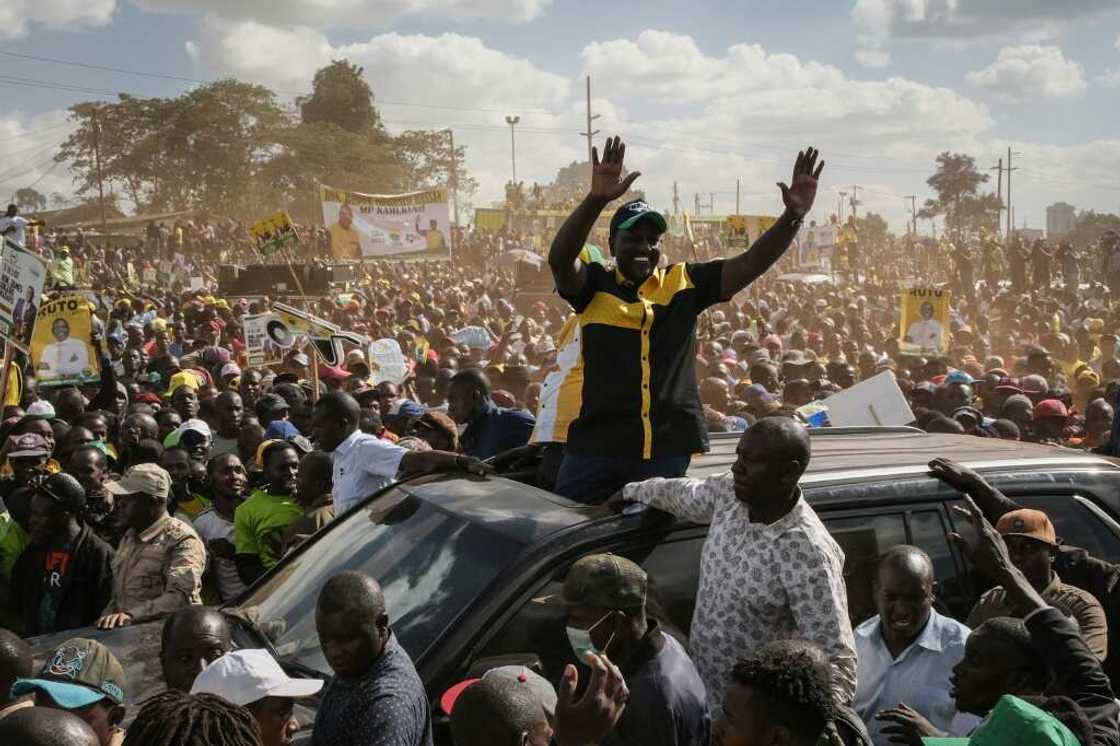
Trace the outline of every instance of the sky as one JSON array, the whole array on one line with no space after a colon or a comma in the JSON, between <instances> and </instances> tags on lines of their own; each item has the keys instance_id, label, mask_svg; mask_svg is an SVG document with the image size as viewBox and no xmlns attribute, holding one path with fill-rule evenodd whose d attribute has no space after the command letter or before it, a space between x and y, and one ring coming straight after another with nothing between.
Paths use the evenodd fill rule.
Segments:
<instances>
[{"instance_id":1,"label":"sky","mask_svg":"<svg viewBox=\"0 0 1120 746\"><path fill-rule=\"evenodd\" d=\"M552 0L5 0L0 11L0 185L4 198L22 186L71 195L73 188L65 164L52 164L50 155L69 132L65 109L81 100L112 100L117 92L174 97L200 82L228 75L272 87L286 103L308 90L315 69L342 57L362 65L388 129L451 128L467 153L467 168L479 182L476 206L499 199L512 170L509 116L521 117L514 129L517 177L527 183L551 181L560 167L587 158L585 77L590 74L597 143L616 133L627 143L627 168L643 172L637 184L657 207L671 210L675 183L682 211L714 203L715 214L734 213L738 179L741 214L777 214L781 209L777 181L788 181L798 149L813 145L826 161L814 217L819 220L836 211L842 194L859 194L858 213L877 212L901 232L910 216L910 194L923 203L938 152L968 153L992 179L984 188L995 192L998 159L1013 151L1012 196L1017 226L1044 227L1046 206L1062 200L1085 210L1120 211L1120 0L808 0L785 4L752 0L649 3Z\"/></svg>"}]
</instances>

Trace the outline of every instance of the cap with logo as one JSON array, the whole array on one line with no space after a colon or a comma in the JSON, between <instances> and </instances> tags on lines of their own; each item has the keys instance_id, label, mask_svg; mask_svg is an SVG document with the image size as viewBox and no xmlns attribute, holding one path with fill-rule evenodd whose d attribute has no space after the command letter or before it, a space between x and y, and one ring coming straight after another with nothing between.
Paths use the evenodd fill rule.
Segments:
<instances>
[{"instance_id":1,"label":"cap with logo","mask_svg":"<svg viewBox=\"0 0 1120 746\"><path fill-rule=\"evenodd\" d=\"M125 678L122 666L109 649L97 641L83 638L73 638L61 644L47 661L37 678L17 679L11 690L11 697L20 697L41 690L61 708L69 710L85 708L106 698L116 705L123 705L125 701Z\"/></svg>"},{"instance_id":2,"label":"cap with logo","mask_svg":"<svg viewBox=\"0 0 1120 746\"><path fill-rule=\"evenodd\" d=\"M647 574L636 564L620 556L611 554L598 554L582 558L573 565L566 576L560 598L561 605L611 609L626 609L644 606L646 600Z\"/></svg>"},{"instance_id":3,"label":"cap with logo","mask_svg":"<svg viewBox=\"0 0 1120 746\"><path fill-rule=\"evenodd\" d=\"M320 679L290 678L267 650L259 649L244 649L226 653L212 662L198 674L191 688L190 694L214 694L235 705L244 706L268 697L302 698L314 695L322 689L324 681Z\"/></svg>"},{"instance_id":4,"label":"cap with logo","mask_svg":"<svg viewBox=\"0 0 1120 746\"><path fill-rule=\"evenodd\" d=\"M172 480L168 472L158 465L149 463L132 466L118 481L105 483L106 490L115 495L127 495L140 493L165 498L170 494Z\"/></svg>"},{"instance_id":5,"label":"cap with logo","mask_svg":"<svg viewBox=\"0 0 1120 746\"><path fill-rule=\"evenodd\" d=\"M39 400L29 404L26 413L27 416L45 419L54 419L56 416L56 412L52 404L45 400Z\"/></svg>"},{"instance_id":6,"label":"cap with logo","mask_svg":"<svg viewBox=\"0 0 1120 746\"><path fill-rule=\"evenodd\" d=\"M36 433L24 433L12 439L11 450L7 453L10 458L34 457L49 456L51 452L50 444L43 435Z\"/></svg>"},{"instance_id":7,"label":"cap with logo","mask_svg":"<svg viewBox=\"0 0 1120 746\"><path fill-rule=\"evenodd\" d=\"M54 501L70 513L78 513L84 509L87 501L85 491L81 484L69 474L62 472L50 475L35 488L36 494L42 494Z\"/></svg>"},{"instance_id":8,"label":"cap with logo","mask_svg":"<svg viewBox=\"0 0 1120 746\"><path fill-rule=\"evenodd\" d=\"M620 206L612 217L609 230L609 238L612 243L618 230L629 230L643 220L651 220L660 232L665 232L668 227L666 219L643 200L635 200Z\"/></svg>"},{"instance_id":9,"label":"cap with logo","mask_svg":"<svg viewBox=\"0 0 1120 746\"><path fill-rule=\"evenodd\" d=\"M1009 743L1018 746L1080 746L1081 742L1071 730L1052 714L1012 695L1003 695L981 724L966 738L923 738L922 743L926 746L1004 746Z\"/></svg>"},{"instance_id":10,"label":"cap with logo","mask_svg":"<svg viewBox=\"0 0 1120 746\"><path fill-rule=\"evenodd\" d=\"M1004 536L1019 536L1035 539L1053 546L1058 544L1055 528L1046 514L1041 511L1030 509L1019 509L1007 513L1001 516L996 525L997 532Z\"/></svg>"}]
</instances>

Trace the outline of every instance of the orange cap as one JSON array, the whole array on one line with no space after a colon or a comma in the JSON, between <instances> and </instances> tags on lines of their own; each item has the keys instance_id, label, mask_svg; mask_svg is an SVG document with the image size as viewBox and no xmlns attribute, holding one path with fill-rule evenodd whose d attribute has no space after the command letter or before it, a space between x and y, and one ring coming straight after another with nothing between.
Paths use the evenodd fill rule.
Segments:
<instances>
[{"instance_id":1,"label":"orange cap","mask_svg":"<svg viewBox=\"0 0 1120 746\"><path fill-rule=\"evenodd\" d=\"M1019 509L1004 514L997 523L996 528L999 533L1004 536L1023 536L1041 541L1053 546L1057 544L1056 530L1045 512L1031 509Z\"/></svg>"}]
</instances>

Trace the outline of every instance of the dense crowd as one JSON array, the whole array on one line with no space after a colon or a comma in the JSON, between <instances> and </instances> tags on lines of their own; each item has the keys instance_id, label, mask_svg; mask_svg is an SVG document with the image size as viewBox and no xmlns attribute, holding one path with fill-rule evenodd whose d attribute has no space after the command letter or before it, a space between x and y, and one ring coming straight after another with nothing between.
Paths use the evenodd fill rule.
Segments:
<instances>
[{"instance_id":1,"label":"dense crowd","mask_svg":"<svg viewBox=\"0 0 1120 746\"><path fill-rule=\"evenodd\" d=\"M274 746L292 740L298 701L318 696L311 744L430 744L442 710L456 746L632 744L919 744L923 738L973 737L977 742L1120 746L1116 679L1120 569L1061 542L1047 514L1021 507L962 464L935 459L930 473L965 496L963 514L974 530L959 548L994 584L962 621L938 612L933 562L918 546L896 545L878 559L875 615L852 627L843 554L797 486L812 457L805 408L889 370L923 430L1116 453L1113 404L1120 375L1115 329L1120 321L1120 236L1106 233L1094 247L1022 246L1018 239L845 241L828 269L806 281L790 248L813 204L823 162L812 148L799 155L789 184L780 184L784 214L747 252L735 253L716 236L669 236L667 220L640 199L617 208L605 232L594 227L607 205L627 192L638 175L623 176L624 145L614 138L596 159L590 192L553 236L547 255L515 272L494 259L535 243L517 232L465 233L455 261L364 263L357 287L307 303L307 311L370 340L394 339L407 362L407 375L389 381L361 346L349 345L339 365L323 364L313 346L296 344L268 367L248 366L242 319L270 309L271 298L222 296L213 268L258 259L243 227L229 220L150 225L135 242L104 241L27 222L13 205L0 225L5 238L48 259L50 293L84 291L97 308L90 342L101 366L96 384L54 387L18 352L7 372L0 435L0 735L20 744ZM585 555L568 568L556 599L572 658L557 681L525 666L500 666L442 692L426 692L376 577L341 571L316 591L315 633L333 677L327 682L281 666L269 650L234 646L233 617L221 611L311 537L394 481L421 474L505 472L575 501L629 511L651 507L709 527L688 639L671 635L648 602L651 579L632 561L612 554ZM77 635L53 647L35 667L27 638L92 627L110 631L162 616L161 694L138 703L118 654L97 640ZM944 287L952 293L950 342L943 355L915 356L900 349L900 283ZM743 432L731 472L701 480L686 479L688 465L714 432ZM329 256L329 234L304 228L303 261ZM524 273L546 272L556 294L524 292Z\"/></svg>"}]
</instances>

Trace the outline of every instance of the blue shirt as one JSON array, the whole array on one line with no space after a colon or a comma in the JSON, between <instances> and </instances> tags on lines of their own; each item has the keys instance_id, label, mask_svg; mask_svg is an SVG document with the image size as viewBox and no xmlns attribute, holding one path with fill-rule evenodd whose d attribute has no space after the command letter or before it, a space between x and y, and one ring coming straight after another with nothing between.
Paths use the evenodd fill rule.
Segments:
<instances>
[{"instance_id":1,"label":"blue shirt","mask_svg":"<svg viewBox=\"0 0 1120 746\"><path fill-rule=\"evenodd\" d=\"M933 726L952 735L966 735L979 721L974 718L957 718L955 702L950 694L950 677L953 669L962 659L970 629L964 625L931 609L929 620L915 641L896 658L892 657L881 634L880 617L876 615L855 629L855 643L857 654L857 687L853 707L868 727L873 743L877 746L888 746L890 740L880 732L883 724L874 717L881 711L905 703L928 719Z\"/></svg>"},{"instance_id":2,"label":"blue shirt","mask_svg":"<svg viewBox=\"0 0 1120 746\"><path fill-rule=\"evenodd\" d=\"M535 424L535 418L526 411L499 408L492 402L487 402L471 420L461 437L462 449L467 455L482 459L489 458L504 451L525 445L528 441Z\"/></svg>"},{"instance_id":3,"label":"blue shirt","mask_svg":"<svg viewBox=\"0 0 1120 746\"><path fill-rule=\"evenodd\" d=\"M394 635L390 635L381 656L367 672L359 678L348 680L335 676L324 689L321 704L317 712L311 742L312 746L432 746L431 721L428 700L423 684L411 660Z\"/></svg>"}]
</instances>

